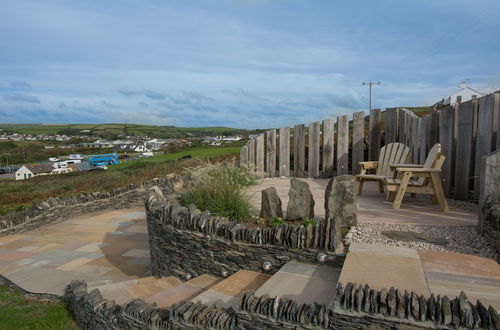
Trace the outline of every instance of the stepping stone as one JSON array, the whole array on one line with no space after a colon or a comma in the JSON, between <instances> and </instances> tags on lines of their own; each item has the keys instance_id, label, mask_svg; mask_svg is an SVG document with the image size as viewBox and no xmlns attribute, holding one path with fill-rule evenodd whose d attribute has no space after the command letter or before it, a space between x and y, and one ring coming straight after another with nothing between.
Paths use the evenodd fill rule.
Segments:
<instances>
[{"instance_id":1,"label":"stepping stone","mask_svg":"<svg viewBox=\"0 0 500 330\"><path fill-rule=\"evenodd\" d=\"M305 303L310 304L314 302L322 304L330 304L335 296L335 290L340 274L340 269L325 265L315 265L302 263L295 261L291 261L284 266L254 293L257 297L267 294L272 297L275 296L292 299L298 303Z\"/></svg>"},{"instance_id":2,"label":"stepping stone","mask_svg":"<svg viewBox=\"0 0 500 330\"><path fill-rule=\"evenodd\" d=\"M247 291L253 290L254 291L263 285L272 276L251 271L241 270L219 282L206 291L202 293L192 300L194 302L199 302L210 305L211 304L224 308L231 307L236 310L238 310L241 296Z\"/></svg>"},{"instance_id":3,"label":"stepping stone","mask_svg":"<svg viewBox=\"0 0 500 330\"><path fill-rule=\"evenodd\" d=\"M158 279L154 277L147 277L145 278L138 279L138 284L130 286L126 288L128 292L136 298L145 299L151 296L177 285L183 282L174 277L170 277L161 279Z\"/></svg>"}]
</instances>

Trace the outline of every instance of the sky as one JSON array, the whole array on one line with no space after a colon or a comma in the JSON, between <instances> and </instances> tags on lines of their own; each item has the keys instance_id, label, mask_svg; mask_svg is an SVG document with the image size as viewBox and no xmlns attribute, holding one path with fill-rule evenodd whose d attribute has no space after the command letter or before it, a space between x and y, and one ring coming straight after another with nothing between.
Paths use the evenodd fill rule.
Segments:
<instances>
[{"instance_id":1,"label":"sky","mask_svg":"<svg viewBox=\"0 0 500 330\"><path fill-rule=\"evenodd\" d=\"M310 122L369 109L368 88L361 83L371 80L382 84L373 87L373 108L431 105L456 91L461 80L483 93L500 89L500 0L380 0L339 1L335 0L231 0L223 1L199 0L43 1L0 0L0 123L130 123L197 127L204 126L226 126L242 128L270 128Z\"/></svg>"}]
</instances>

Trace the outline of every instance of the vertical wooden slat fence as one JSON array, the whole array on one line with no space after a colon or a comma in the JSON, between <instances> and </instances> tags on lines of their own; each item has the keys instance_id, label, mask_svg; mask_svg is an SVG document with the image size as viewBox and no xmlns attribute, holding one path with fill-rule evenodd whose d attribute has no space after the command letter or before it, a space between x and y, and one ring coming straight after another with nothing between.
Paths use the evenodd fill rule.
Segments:
<instances>
[{"instance_id":1,"label":"vertical wooden slat fence","mask_svg":"<svg viewBox=\"0 0 500 330\"><path fill-rule=\"evenodd\" d=\"M269 177L278 176L288 176L318 178L350 173L359 174L358 162L366 160L377 160L381 144L400 142L410 146L413 162L423 164L431 147L436 143L441 143L442 153L446 156L441 175L444 191L448 197L463 200L478 200L480 190L482 186L480 179L482 157L500 148L500 91L477 99L455 105L438 108L423 116L418 116L412 111L402 108L393 108L385 110L383 125L381 110L375 109L370 112L367 126L364 112L353 113L351 122L347 115L310 123L307 128L304 124L295 125L292 134L289 127L268 130L265 134L261 134L247 142L240 152L240 164L253 163L257 170L266 172ZM291 166L291 159L293 159L293 172ZM364 158L367 150L368 159Z\"/></svg>"}]
</instances>

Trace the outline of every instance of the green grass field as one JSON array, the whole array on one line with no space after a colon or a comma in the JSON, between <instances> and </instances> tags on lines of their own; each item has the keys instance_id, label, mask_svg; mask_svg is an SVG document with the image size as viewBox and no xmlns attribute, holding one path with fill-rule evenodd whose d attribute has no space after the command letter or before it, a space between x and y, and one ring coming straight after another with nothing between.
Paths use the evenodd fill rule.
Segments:
<instances>
[{"instance_id":1,"label":"green grass field","mask_svg":"<svg viewBox=\"0 0 500 330\"><path fill-rule=\"evenodd\" d=\"M23 329L45 329L49 330L62 329L80 329L73 320L72 316L63 303L59 302L45 302L28 299L8 287L0 285L0 329L12 330Z\"/></svg>"},{"instance_id":2,"label":"green grass field","mask_svg":"<svg viewBox=\"0 0 500 330\"><path fill-rule=\"evenodd\" d=\"M205 135L217 135L248 134L248 130L223 127L204 127L194 128L167 126L144 125L128 124L62 124L58 125L38 124L0 124L0 128L9 131L13 131L26 134L48 134L53 135L58 134L77 135L75 134L97 135L106 138L115 138L121 136L145 136L162 138L201 137ZM82 130L90 130L90 132L81 133Z\"/></svg>"}]
</instances>

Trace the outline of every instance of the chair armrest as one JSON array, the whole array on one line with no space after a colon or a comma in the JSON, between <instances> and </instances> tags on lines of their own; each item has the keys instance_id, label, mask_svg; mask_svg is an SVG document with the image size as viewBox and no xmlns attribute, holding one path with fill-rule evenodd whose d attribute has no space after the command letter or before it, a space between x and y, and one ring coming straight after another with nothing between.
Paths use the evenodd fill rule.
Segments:
<instances>
[{"instance_id":1,"label":"chair armrest","mask_svg":"<svg viewBox=\"0 0 500 330\"><path fill-rule=\"evenodd\" d=\"M395 168L423 168L423 165L415 164L389 164L390 168L394 169Z\"/></svg>"},{"instance_id":2,"label":"chair armrest","mask_svg":"<svg viewBox=\"0 0 500 330\"><path fill-rule=\"evenodd\" d=\"M359 162L358 164L364 169L374 169L378 167L378 161L366 161L364 162Z\"/></svg>"},{"instance_id":3,"label":"chair armrest","mask_svg":"<svg viewBox=\"0 0 500 330\"><path fill-rule=\"evenodd\" d=\"M404 172L423 173L440 173L442 169L438 168L405 168L399 167L395 169L398 172Z\"/></svg>"}]
</instances>

